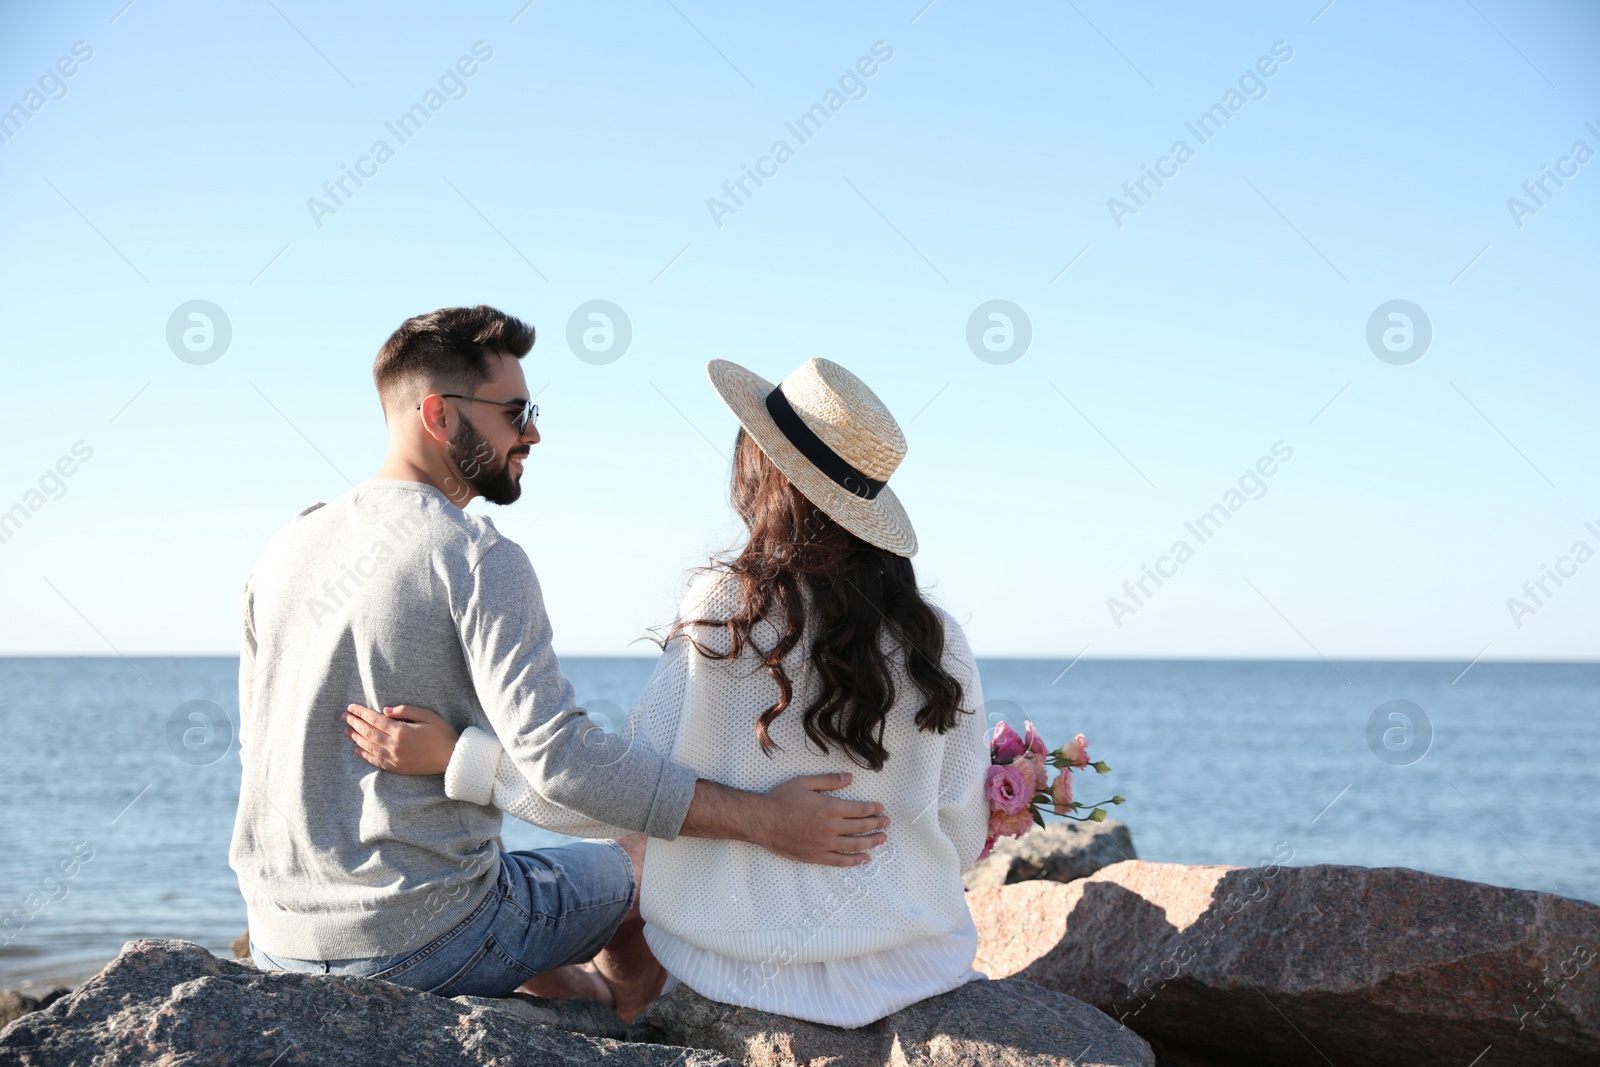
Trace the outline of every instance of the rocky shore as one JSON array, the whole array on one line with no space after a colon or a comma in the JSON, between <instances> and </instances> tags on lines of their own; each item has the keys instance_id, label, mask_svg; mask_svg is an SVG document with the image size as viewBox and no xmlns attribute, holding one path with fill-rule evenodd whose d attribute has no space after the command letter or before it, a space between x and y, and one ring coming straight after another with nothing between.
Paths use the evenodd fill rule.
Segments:
<instances>
[{"instance_id":1,"label":"rocky shore","mask_svg":"<svg viewBox=\"0 0 1600 1067\"><path fill-rule=\"evenodd\" d=\"M1054 825L1005 844L967 875L968 898L981 936L977 969L991 976L854 1031L820 1026L708 1001L683 986L655 1003L629 1028L600 1004L529 997L447 999L371 979L264 972L183 941L138 940L81 987L37 999L0 994L0 1063L54 1064L429 1064L610 1063L766 1067L1136 1065L1143 1067L1382 1067L1427 1063L1482 1067L1566 1067L1600 1062L1600 906L1538 892L1498 888L1399 868L1190 866L1139 861L1125 826L1108 823Z\"/></svg>"}]
</instances>

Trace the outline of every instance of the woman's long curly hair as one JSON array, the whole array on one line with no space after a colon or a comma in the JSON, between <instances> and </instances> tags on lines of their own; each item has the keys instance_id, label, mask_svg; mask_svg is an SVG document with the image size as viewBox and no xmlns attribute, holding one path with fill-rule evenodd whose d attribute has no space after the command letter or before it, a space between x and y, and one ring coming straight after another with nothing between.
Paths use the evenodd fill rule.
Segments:
<instances>
[{"instance_id":1,"label":"woman's long curly hair","mask_svg":"<svg viewBox=\"0 0 1600 1067\"><path fill-rule=\"evenodd\" d=\"M741 588L740 606L729 619L689 619L676 622L665 640L693 627L721 629L731 637L731 649L718 653L688 634L697 652L713 659L732 659L750 645L780 689L780 698L760 716L755 731L763 752L770 756L777 746L768 733L771 723L791 706L794 688L782 662L805 636L808 612L815 615L808 662L821 680L820 692L802 714L805 734L825 754L836 743L856 764L880 771L889 755L883 744L885 720L897 694L883 640L885 633L906 652L906 670L925 700L914 721L921 730L943 733L955 725L963 690L959 682L941 666L946 636L941 618L919 593L911 560L874 546L841 527L802 495L741 427L736 440L731 485L731 503L749 529L748 543L734 556L715 562L711 568L735 575ZM753 633L764 618L782 635L770 649L757 647Z\"/></svg>"}]
</instances>

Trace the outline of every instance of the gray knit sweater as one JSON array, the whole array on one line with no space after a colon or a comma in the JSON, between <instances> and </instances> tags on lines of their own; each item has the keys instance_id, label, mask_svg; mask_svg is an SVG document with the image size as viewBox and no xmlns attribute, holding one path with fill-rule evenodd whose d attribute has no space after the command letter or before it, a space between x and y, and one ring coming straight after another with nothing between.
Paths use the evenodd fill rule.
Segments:
<instances>
[{"instance_id":1,"label":"gray knit sweater","mask_svg":"<svg viewBox=\"0 0 1600 1067\"><path fill-rule=\"evenodd\" d=\"M438 490L420 483L375 480L361 483L335 501L306 510L273 538L244 584L240 681L240 756L244 774L229 859L246 902L251 938L265 952L296 958L339 959L399 954L422 946L466 917L495 884L501 812L495 807L448 799L441 775L409 776L379 771L358 756L339 716L350 702L376 707L404 703L436 708L458 731L474 725L497 734L518 770L547 798L599 821L666 839L676 837L693 797L696 773L602 732L579 707L554 653L539 584L526 554L483 517L460 511Z\"/></svg>"}]
</instances>

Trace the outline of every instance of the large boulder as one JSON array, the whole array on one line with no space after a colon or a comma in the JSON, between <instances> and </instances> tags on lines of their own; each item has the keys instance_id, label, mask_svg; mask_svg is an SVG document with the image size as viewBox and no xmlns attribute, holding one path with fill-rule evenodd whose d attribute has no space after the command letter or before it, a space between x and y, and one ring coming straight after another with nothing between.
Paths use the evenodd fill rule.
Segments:
<instances>
[{"instance_id":1,"label":"large boulder","mask_svg":"<svg viewBox=\"0 0 1600 1067\"><path fill-rule=\"evenodd\" d=\"M144 1064L304 1064L384 1067L509 1064L615 1064L687 1067L733 1067L725 1057L709 1051L625 1042L568 1032L527 1021L517 1004L459 1003L387 982L355 977L259 971L247 965L217 958L192 941L134 940L95 978L45 1009L25 1015L0 1032L0 1063L29 1066L93 1064L98 1067Z\"/></svg>"},{"instance_id":2,"label":"large boulder","mask_svg":"<svg viewBox=\"0 0 1600 1067\"><path fill-rule=\"evenodd\" d=\"M682 984L647 1008L629 1028L638 1040L711 1049L751 1067L1087 1067L1120 1065L1154 1067L1154 1057L1146 1041L1090 1006L1020 979L975 981L902 1010L865 1027L850 1029L814 1024L708 1000Z\"/></svg>"},{"instance_id":3,"label":"large boulder","mask_svg":"<svg viewBox=\"0 0 1600 1067\"><path fill-rule=\"evenodd\" d=\"M1167 1050L1246 1067L1336 1064L1351 1067L1451 1063L1466 1067L1575 1067L1600 1063L1600 906L1545 893L1495 887L1399 868L1190 866L1131 861L1067 884L1035 881L973 891L967 897L981 936L976 968L994 977L1015 975L1093 1004Z\"/></svg>"},{"instance_id":4,"label":"large boulder","mask_svg":"<svg viewBox=\"0 0 1600 1067\"><path fill-rule=\"evenodd\" d=\"M988 856L963 873L964 886L970 890L1039 879L1066 882L1086 877L1111 864L1138 858L1127 826L1120 821L1109 819L1099 823L1073 821L1055 822L1016 837L1000 838Z\"/></svg>"}]
</instances>

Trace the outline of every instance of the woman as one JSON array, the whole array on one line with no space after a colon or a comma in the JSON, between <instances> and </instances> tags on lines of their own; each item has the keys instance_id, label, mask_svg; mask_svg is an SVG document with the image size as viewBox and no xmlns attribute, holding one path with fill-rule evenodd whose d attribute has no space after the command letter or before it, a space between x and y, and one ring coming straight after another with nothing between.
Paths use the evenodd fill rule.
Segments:
<instances>
[{"instance_id":1,"label":"woman","mask_svg":"<svg viewBox=\"0 0 1600 1067\"><path fill-rule=\"evenodd\" d=\"M760 793L795 775L853 771L848 798L881 802L890 820L887 843L843 866L801 865L744 842L686 838L650 842L645 857L641 904L647 942L672 978L715 1000L836 1026L857 1027L974 979L975 932L959 873L978 859L989 816L982 789L989 756L978 674L964 634L951 616L922 599L910 559L918 545L904 509L885 483L905 455L905 439L891 414L859 379L833 362L812 358L777 387L723 360L708 364L709 378L741 422L733 460L732 504L750 531L744 548L695 575L649 683L625 726L626 736L723 784ZM456 744L445 779L450 797L495 805L526 821L577 837L619 834L558 807L531 791L491 735L469 727ZM380 744L356 734L364 756L384 769L411 771L393 733ZM441 718L408 712L435 732L452 730Z\"/></svg>"}]
</instances>

